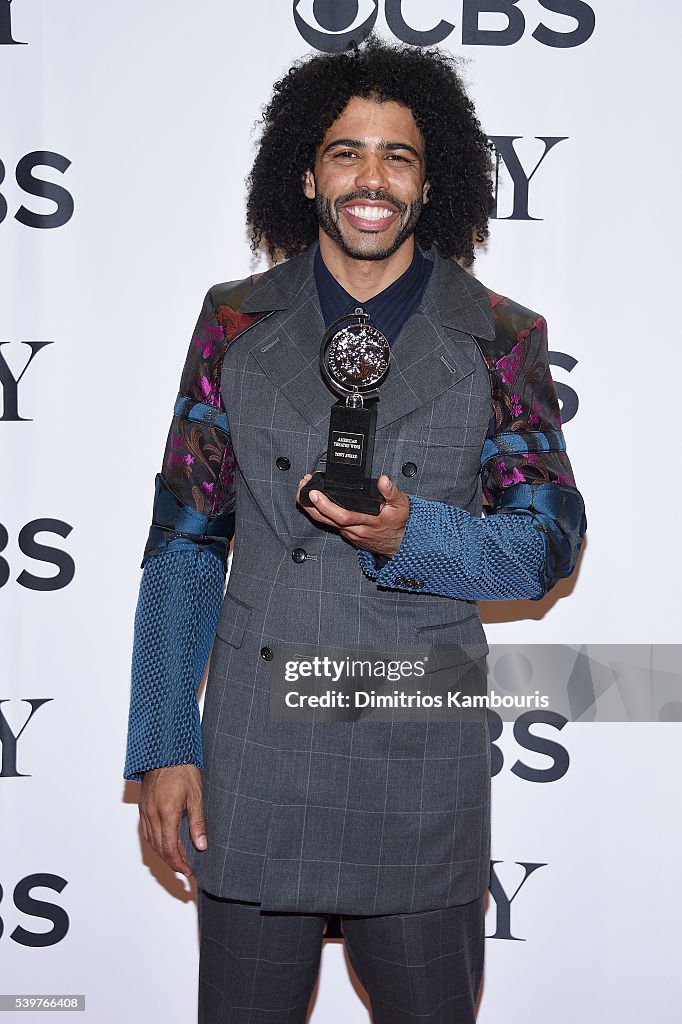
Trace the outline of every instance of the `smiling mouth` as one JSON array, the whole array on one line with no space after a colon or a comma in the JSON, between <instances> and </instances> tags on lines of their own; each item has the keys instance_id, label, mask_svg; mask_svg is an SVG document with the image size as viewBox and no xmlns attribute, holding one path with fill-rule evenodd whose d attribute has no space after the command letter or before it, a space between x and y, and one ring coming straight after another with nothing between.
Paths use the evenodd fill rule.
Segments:
<instances>
[{"instance_id":1,"label":"smiling mouth","mask_svg":"<svg viewBox=\"0 0 682 1024\"><path fill-rule=\"evenodd\" d=\"M399 212L394 207L382 204L376 204L372 205L354 202L341 207L341 211L349 222L358 228L375 232L384 230L399 216Z\"/></svg>"}]
</instances>

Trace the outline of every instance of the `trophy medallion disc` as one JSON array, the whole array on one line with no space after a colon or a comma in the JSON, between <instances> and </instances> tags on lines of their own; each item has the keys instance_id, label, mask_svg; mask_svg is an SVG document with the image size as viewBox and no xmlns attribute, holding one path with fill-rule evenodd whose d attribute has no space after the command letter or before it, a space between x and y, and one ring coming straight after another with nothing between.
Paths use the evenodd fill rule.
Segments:
<instances>
[{"instance_id":1,"label":"trophy medallion disc","mask_svg":"<svg viewBox=\"0 0 682 1024\"><path fill-rule=\"evenodd\" d=\"M332 324L323 338L320 356L322 373L329 386L339 395L359 394L366 397L378 393L378 388L387 376L390 362L390 350L388 341L380 331L369 323L369 316L359 307L354 314ZM357 318L357 322L352 322L352 318Z\"/></svg>"}]
</instances>

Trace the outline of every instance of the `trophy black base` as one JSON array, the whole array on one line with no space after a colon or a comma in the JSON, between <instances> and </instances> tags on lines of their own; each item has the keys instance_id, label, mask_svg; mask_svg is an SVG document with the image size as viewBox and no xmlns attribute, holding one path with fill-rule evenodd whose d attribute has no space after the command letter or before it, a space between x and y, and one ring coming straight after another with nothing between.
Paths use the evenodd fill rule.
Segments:
<instances>
[{"instance_id":1,"label":"trophy black base","mask_svg":"<svg viewBox=\"0 0 682 1024\"><path fill-rule=\"evenodd\" d=\"M305 507L314 507L314 503L310 500L309 492L314 489L322 492L332 501L343 508L375 516L379 514L385 502L384 498L379 491L376 480L370 479L365 490L361 491L342 488L338 486L334 486L325 488L325 473L315 473L311 479L302 487L300 498L300 504Z\"/></svg>"}]
</instances>

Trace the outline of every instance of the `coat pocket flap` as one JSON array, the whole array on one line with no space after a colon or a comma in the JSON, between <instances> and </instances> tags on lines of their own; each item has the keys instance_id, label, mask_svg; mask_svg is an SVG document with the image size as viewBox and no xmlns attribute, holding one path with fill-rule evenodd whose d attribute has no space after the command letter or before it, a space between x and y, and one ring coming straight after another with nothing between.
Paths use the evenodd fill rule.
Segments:
<instances>
[{"instance_id":1,"label":"coat pocket flap","mask_svg":"<svg viewBox=\"0 0 682 1024\"><path fill-rule=\"evenodd\" d=\"M215 633L225 642L236 648L241 646L245 630L252 612L252 607L232 596L228 591L225 595Z\"/></svg>"},{"instance_id":2,"label":"coat pocket flap","mask_svg":"<svg viewBox=\"0 0 682 1024\"><path fill-rule=\"evenodd\" d=\"M416 639L418 644L428 645L434 666L442 667L445 663L454 666L465 666L486 657L490 653L477 609L467 613L467 609L462 609L462 618L453 618L447 622L427 624L416 628Z\"/></svg>"}]
</instances>

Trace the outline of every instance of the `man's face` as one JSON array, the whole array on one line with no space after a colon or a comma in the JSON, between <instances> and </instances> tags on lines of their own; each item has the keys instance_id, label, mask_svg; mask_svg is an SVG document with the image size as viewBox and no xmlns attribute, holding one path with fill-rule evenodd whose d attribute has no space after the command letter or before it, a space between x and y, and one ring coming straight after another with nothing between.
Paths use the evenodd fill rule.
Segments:
<instances>
[{"instance_id":1,"label":"man's face","mask_svg":"<svg viewBox=\"0 0 682 1024\"><path fill-rule=\"evenodd\" d=\"M384 260L398 250L413 233L428 194L428 183L425 179L424 140L409 109L393 101L378 102L355 96L328 130L317 152L314 167L303 176L303 188L306 198L315 200L321 229L346 256L362 260Z\"/></svg>"}]
</instances>

